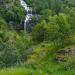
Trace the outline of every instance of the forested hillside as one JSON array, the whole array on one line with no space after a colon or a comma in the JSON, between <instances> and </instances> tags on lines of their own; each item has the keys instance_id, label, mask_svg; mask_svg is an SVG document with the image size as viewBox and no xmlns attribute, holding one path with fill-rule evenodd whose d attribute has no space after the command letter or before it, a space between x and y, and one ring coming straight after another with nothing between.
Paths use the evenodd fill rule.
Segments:
<instances>
[{"instance_id":1,"label":"forested hillside","mask_svg":"<svg viewBox=\"0 0 75 75\"><path fill-rule=\"evenodd\" d=\"M19 0L14 1L16 0L1 0L2 2L0 4L0 14L1 20L5 21L8 27L8 29L22 29L23 27L22 22L23 24L24 18L24 10L21 6Z\"/></svg>"},{"instance_id":2,"label":"forested hillside","mask_svg":"<svg viewBox=\"0 0 75 75\"><path fill-rule=\"evenodd\" d=\"M0 0L0 75L75 75L75 0ZM27 29L29 30L24 30ZM25 28L26 27L28 28Z\"/></svg>"}]
</instances>

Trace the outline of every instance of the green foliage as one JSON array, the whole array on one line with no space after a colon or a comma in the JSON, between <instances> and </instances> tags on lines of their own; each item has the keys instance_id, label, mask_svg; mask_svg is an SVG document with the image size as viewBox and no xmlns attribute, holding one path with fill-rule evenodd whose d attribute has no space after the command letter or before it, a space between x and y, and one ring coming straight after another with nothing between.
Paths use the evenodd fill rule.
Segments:
<instances>
[{"instance_id":1,"label":"green foliage","mask_svg":"<svg viewBox=\"0 0 75 75\"><path fill-rule=\"evenodd\" d=\"M6 30L7 28L7 24L4 19L0 18L0 30Z\"/></svg>"},{"instance_id":2,"label":"green foliage","mask_svg":"<svg viewBox=\"0 0 75 75\"><path fill-rule=\"evenodd\" d=\"M14 1L14 3L12 0L6 1L8 0L3 1L6 3L0 6L0 17L2 17L8 24L9 28L12 27L12 29L22 29L23 26L22 25L23 22L25 17L24 18L24 13L25 13L23 8L20 6L18 1ZM17 3L17 4L16 5L16 3Z\"/></svg>"},{"instance_id":3,"label":"green foliage","mask_svg":"<svg viewBox=\"0 0 75 75\"><path fill-rule=\"evenodd\" d=\"M65 14L58 14L60 15L50 16L49 16L47 21L45 21L45 20L40 22L40 23L35 26L34 27L32 33L32 39L35 41L40 42L47 41L51 41L60 40L62 42L68 40L67 38L71 35L71 30L72 32L71 25L69 22L69 17Z\"/></svg>"},{"instance_id":4,"label":"green foliage","mask_svg":"<svg viewBox=\"0 0 75 75\"><path fill-rule=\"evenodd\" d=\"M62 49L60 48L64 48L67 46L71 45L75 45L75 0L24 0L32 7L34 15L36 14L40 14L38 15L37 16L37 21L35 16L34 18L33 16L31 23L30 23L32 27L32 32L28 33L24 32L25 31L20 31L21 30L19 29L23 29L22 26L25 16L24 12L25 13L24 9L20 6L19 0L2 0L2 1L0 4L0 68L14 66L14 65L18 67L4 69L0 70L0 75L11 75L9 74L16 75L75 75L75 55L69 56L64 58L68 60L67 61L58 63L54 61L55 53L56 51ZM11 30L9 30L10 26L12 30ZM22 63L24 65L19 65ZM19 32L15 31L18 30ZM15 30L12 29L17 29Z\"/></svg>"},{"instance_id":5,"label":"green foliage","mask_svg":"<svg viewBox=\"0 0 75 75\"><path fill-rule=\"evenodd\" d=\"M74 6L75 4L74 0L69 1L71 0L37 0L39 1L35 0L25 0L28 4L32 6L34 10L38 13L41 13L42 10L44 13L45 9L49 9L53 11L52 14L58 14L59 12L63 12L65 8L69 6L70 7Z\"/></svg>"},{"instance_id":6,"label":"green foliage","mask_svg":"<svg viewBox=\"0 0 75 75\"><path fill-rule=\"evenodd\" d=\"M27 55L31 53L32 51L33 50L29 51L28 49L30 45L30 41L27 37L26 35L18 35L16 32L12 31L0 31L0 46L1 44L0 49L0 66L3 66L1 67L5 66L9 66L22 62L20 61L25 62L23 61L27 60Z\"/></svg>"}]
</instances>

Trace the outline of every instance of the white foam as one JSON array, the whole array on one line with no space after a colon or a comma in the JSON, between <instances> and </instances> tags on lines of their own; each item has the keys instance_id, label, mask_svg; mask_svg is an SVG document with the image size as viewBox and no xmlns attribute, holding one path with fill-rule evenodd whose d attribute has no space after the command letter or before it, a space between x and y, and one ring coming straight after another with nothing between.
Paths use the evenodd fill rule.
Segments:
<instances>
[{"instance_id":1,"label":"white foam","mask_svg":"<svg viewBox=\"0 0 75 75\"><path fill-rule=\"evenodd\" d=\"M28 6L24 0L20 0L20 2L22 6L26 11L27 12L25 17L24 26L24 30L26 30L27 25L27 21L28 23L31 19L33 15L32 12L32 8Z\"/></svg>"}]
</instances>

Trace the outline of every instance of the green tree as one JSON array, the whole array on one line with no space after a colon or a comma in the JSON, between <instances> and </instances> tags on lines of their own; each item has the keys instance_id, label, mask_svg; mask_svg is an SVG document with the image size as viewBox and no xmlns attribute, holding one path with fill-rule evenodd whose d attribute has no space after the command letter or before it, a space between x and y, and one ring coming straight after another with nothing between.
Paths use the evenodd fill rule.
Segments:
<instances>
[{"instance_id":1,"label":"green tree","mask_svg":"<svg viewBox=\"0 0 75 75\"><path fill-rule=\"evenodd\" d=\"M0 18L0 30L8 29L7 28L7 24L4 19Z\"/></svg>"}]
</instances>

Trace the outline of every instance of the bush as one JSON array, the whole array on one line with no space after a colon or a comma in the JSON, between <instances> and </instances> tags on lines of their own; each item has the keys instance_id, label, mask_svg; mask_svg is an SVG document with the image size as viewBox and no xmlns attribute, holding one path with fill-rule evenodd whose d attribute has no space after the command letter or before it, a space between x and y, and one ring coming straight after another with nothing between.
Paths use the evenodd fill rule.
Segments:
<instances>
[{"instance_id":1,"label":"bush","mask_svg":"<svg viewBox=\"0 0 75 75\"><path fill-rule=\"evenodd\" d=\"M25 35L20 35L18 34L14 31L9 31L11 32L7 31L0 31L0 65L1 67L6 66L10 66L21 62L25 62L25 60L27 60L28 55L32 53L32 48L30 51L29 48L31 48L30 45L30 41L28 37L28 36ZM20 33L22 34L24 32Z\"/></svg>"}]
</instances>

